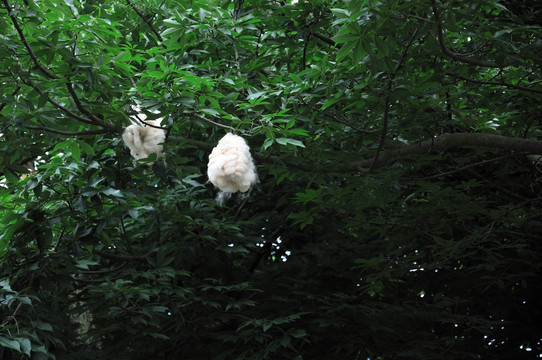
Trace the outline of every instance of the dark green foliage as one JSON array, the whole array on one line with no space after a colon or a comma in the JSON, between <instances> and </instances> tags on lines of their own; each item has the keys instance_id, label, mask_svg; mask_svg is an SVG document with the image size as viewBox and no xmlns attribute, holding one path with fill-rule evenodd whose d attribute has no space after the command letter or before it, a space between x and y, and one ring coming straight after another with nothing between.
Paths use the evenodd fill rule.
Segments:
<instances>
[{"instance_id":1,"label":"dark green foliage","mask_svg":"<svg viewBox=\"0 0 542 360\"><path fill-rule=\"evenodd\" d=\"M300 1L292 5L289 1L37 1L1 0L0 37L0 359L502 359L534 359L542 355L541 306L542 165L534 155L542 154L540 113L542 109L540 9L526 1ZM260 181L247 197L235 195L222 206L215 201L216 191L206 179L207 155L229 127L248 141L256 161ZM138 103L149 119L161 118L167 134L165 157L134 162L120 137Z\"/></svg>"}]
</instances>

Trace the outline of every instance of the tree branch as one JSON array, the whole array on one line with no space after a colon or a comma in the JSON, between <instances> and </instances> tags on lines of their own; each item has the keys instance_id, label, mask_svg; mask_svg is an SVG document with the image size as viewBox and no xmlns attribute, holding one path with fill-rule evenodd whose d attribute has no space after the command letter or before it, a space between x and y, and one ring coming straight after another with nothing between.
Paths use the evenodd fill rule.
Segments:
<instances>
[{"instance_id":1,"label":"tree branch","mask_svg":"<svg viewBox=\"0 0 542 360\"><path fill-rule=\"evenodd\" d=\"M92 124L100 126L104 128L105 128L109 127L103 122L84 107L81 102L74 90L73 87L72 83L68 80L67 79L66 86L77 108L80 112L84 114L90 119Z\"/></svg>"},{"instance_id":2,"label":"tree branch","mask_svg":"<svg viewBox=\"0 0 542 360\"><path fill-rule=\"evenodd\" d=\"M206 142L187 138L176 136L170 136L167 140L177 143L182 143L184 142L205 151L211 151L214 147L214 145ZM272 164L283 163L283 159L279 156L267 155L261 153L255 152L251 152L252 157L257 161L261 163L270 163ZM303 168L302 164L294 166L297 168Z\"/></svg>"},{"instance_id":3,"label":"tree branch","mask_svg":"<svg viewBox=\"0 0 542 360\"><path fill-rule=\"evenodd\" d=\"M343 120L339 118L333 114L324 113L325 115L334 121L348 126L358 132L366 134L372 134L381 131L381 129L376 129L370 130L362 129L356 126L345 120ZM315 107L310 104L303 101L304 104L309 107L313 110L319 113L323 111Z\"/></svg>"},{"instance_id":4,"label":"tree branch","mask_svg":"<svg viewBox=\"0 0 542 360\"><path fill-rule=\"evenodd\" d=\"M382 154L375 165L375 168L383 166L388 161L396 160L404 157L424 155L432 153L444 152L455 148L468 146L477 147L483 147L508 151L519 152L523 152L533 154L542 154L542 141L531 139L516 138L504 136L478 133L452 133L438 136L420 143L404 145L387 153ZM329 172L360 172L365 173L371 165L373 159L365 159L340 166L334 169Z\"/></svg>"},{"instance_id":5,"label":"tree branch","mask_svg":"<svg viewBox=\"0 0 542 360\"><path fill-rule=\"evenodd\" d=\"M118 266L112 269L104 270L82 270L79 272L83 274L96 275L101 275L110 273L115 272L123 268L128 262L125 261Z\"/></svg>"},{"instance_id":6,"label":"tree branch","mask_svg":"<svg viewBox=\"0 0 542 360\"><path fill-rule=\"evenodd\" d=\"M390 76L387 86L384 106L384 114L382 132L378 147L372 163L369 169L369 171L373 170L377 163L380 152L382 151L387 134L389 118L390 95L392 88L394 79L398 72L404 64L408 51L415 39L418 33L418 29L416 29L404 50L400 59L394 71Z\"/></svg>"},{"instance_id":7,"label":"tree branch","mask_svg":"<svg viewBox=\"0 0 542 360\"><path fill-rule=\"evenodd\" d=\"M337 44L331 39L325 36L318 33L312 33L312 35L324 42L332 46L336 46ZM341 47L339 43L338 48L340 48Z\"/></svg>"},{"instance_id":8,"label":"tree branch","mask_svg":"<svg viewBox=\"0 0 542 360\"><path fill-rule=\"evenodd\" d=\"M153 32L160 42L163 42L163 39L157 30L156 30L151 22L147 20L137 7L129 0L126 0L127 3L141 19L145 22L152 32Z\"/></svg>"},{"instance_id":9,"label":"tree branch","mask_svg":"<svg viewBox=\"0 0 542 360\"><path fill-rule=\"evenodd\" d=\"M17 32L29 55L36 66L45 76L51 79L61 79L49 71L39 60L36 56L31 47L27 41L21 28L18 23L17 18L12 12L14 12L9 3L8 0L3 0L3 2L10 18Z\"/></svg>"},{"instance_id":10,"label":"tree branch","mask_svg":"<svg viewBox=\"0 0 542 360\"><path fill-rule=\"evenodd\" d=\"M78 131L64 131L42 126L24 125L25 128L32 130L40 130L61 135L70 136L88 136L108 133L108 130L104 129L100 130Z\"/></svg>"},{"instance_id":11,"label":"tree branch","mask_svg":"<svg viewBox=\"0 0 542 360\"><path fill-rule=\"evenodd\" d=\"M16 77L18 77L22 83L31 87L37 92L41 95L46 95L48 102L65 113L72 118L81 122L91 125L97 125L94 121L80 116L74 113L62 105L53 100L40 89L30 80L24 79L20 75ZM104 126L107 124L99 125L110 130L111 130L111 126Z\"/></svg>"},{"instance_id":12,"label":"tree branch","mask_svg":"<svg viewBox=\"0 0 542 360\"><path fill-rule=\"evenodd\" d=\"M151 254L154 250L149 251L149 252L144 255L140 256L128 256L118 255L108 252L96 249L95 248L92 252L92 253L100 256L101 257L113 260L130 261L146 261L146 257Z\"/></svg>"},{"instance_id":13,"label":"tree branch","mask_svg":"<svg viewBox=\"0 0 542 360\"><path fill-rule=\"evenodd\" d=\"M503 68L512 65L516 61L510 61L506 63L500 64L494 61L473 58L452 51L447 48L444 42L442 23L440 17L436 4L436 0L431 0L432 8L435 17L435 21L437 25L437 40L439 45L441 49L444 54L452 59L473 65L482 67L499 68Z\"/></svg>"},{"instance_id":14,"label":"tree branch","mask_svg":"<svg viewBox=\"0 0 542 360\"><path fill-rule=\"evenodd\" d=\"M139 114L136 114L134 115L137 120L137 121L146 126L158 129L164 130L168 130L168 127L164 127L156 125L149 123L145 120L142 120L139 116Z\"/></svg>"},{"instance_id":15,"label":"tree branch","mask_svg":"<svg viewBox=\"0 0 542 360\"><path fill-rule=\"evenodd\" d=\"M429 180L456 173L478 166L497 161L518 156L525 156L527 153L515 153L513 154L508 154L501 156L478 162L470 164L448 171L428 176L422 177L415 177L417 178L409 177L402 177L402 179L409 180Z\"/></svg>"},{"instance_id":16,"label":"tree branch","mask_svg":"<svg viewBox=\"0 0 542 360\"><path fill-rule=\"evenodd\" d=\"M218 123L206 118L194 113L188 113L187 115L191 117L202 121L207 122L216 126L219 127L226 129L232 132L234 131L234 128L230 126L225 125Z\"/></svg>"},{"instance_id":17,"label":"tree branch","mask_svg":"<svg viewBox=\"0 0 542 360\"><path fill-rule=\"evenodd\" d=\"M469 82L480 84L490 85L503 86L508 88L526 91L535 93L542 94L542 90L541 89L537 89L506 83L502 82L498 82L486 81L474 79L466 78L462 76L457 74L447 73L449 75L462 80Z\"/></svg>"}]
</instances>

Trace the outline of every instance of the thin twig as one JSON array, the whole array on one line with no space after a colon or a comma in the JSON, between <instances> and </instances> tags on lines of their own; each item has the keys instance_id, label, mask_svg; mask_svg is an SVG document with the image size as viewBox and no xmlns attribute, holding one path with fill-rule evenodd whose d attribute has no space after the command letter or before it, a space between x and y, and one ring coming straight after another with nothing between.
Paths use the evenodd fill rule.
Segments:
<instances>
[{"instance_id":1,"label":"thin twig","mask_svg":"<svg viewBox=\"0 0 542 360\"><path fill-rule=\"evenodd\" d=\"M230 126L225 125L218 123L206 118L194 113L188 113L187 115L193 118L203 121L207 122L216 126L219 127L226 129L232 132L234 131L234 128Z\"/></svg>"},{"instance_id":2,"label":"thin twig","mask_svg":"<svg viewBox=\"0 0 542 360\"><path fill-rule=\"evenodd\" d=\"M152 124L144 120L139 117L139 114L136 114L134 115L137 120L137 121L146 126L158 129L167 130L168 130L168 128L157 125Z\"/></svg>"},{"instance_id":3,"label":"thin twig","mask_svg":"<svg viewBox=\"0 0 542 360\"><path fill-rule=\"evenodd\" d=\"M25 128L32 130L40 130L61 135L68 136L89 136L93 135L104 134L108 132L108 130L104 129L100 130L78 131L64 131L52 128L42 126L24 125Z\"/></svg>"}]
</instances>

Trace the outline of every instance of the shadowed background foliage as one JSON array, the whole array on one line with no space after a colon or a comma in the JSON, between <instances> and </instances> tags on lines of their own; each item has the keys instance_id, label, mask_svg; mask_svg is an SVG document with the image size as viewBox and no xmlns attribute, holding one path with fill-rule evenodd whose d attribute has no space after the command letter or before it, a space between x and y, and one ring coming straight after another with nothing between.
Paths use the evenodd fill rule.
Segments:
<instances>
[{"instance_id":1,"label":"shadowed background foliage","mask_svg":"<svg viewBox=\"0 0 542 360\"><path fill-rule=\"evenodd\" d=\"M541 302L542 165L535 154L542 154L541 8L529 1L452 0L274 1L181 1L163 0L91 1L2 0L0 14L0 359L502 359L534 359L542 355ZM260 179L248 196L233 196L221 207L215 200L217 191L206 179L207 157L220 138L230 130L248 140ZM167 132L164 158L134 162L119 136L139 104L149 120L160 119Z\"/></svg>"}]
</instances>

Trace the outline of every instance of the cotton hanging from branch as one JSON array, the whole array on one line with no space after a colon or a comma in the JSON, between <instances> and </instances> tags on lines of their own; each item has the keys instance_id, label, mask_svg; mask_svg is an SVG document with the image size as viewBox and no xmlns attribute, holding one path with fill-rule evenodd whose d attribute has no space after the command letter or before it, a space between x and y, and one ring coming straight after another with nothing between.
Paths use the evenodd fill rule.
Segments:
<instances>
[{"instance_id":1,"label":"cotton hanging from branch","mask_svg":"<svg viewBox=\"0 0 542 360\"><path fill-rule=\"evenodd\" d=\"M163 144L165 140L166 134L164 129L153 127L154 126L160 126L161 119L153 120L146 120L146 114L140 113L136 117L143 122L141 125L136 121L132 120L133 123L124 130L122 137L126 145L129 147L132 157L137 160L146 158L155 153L158 159L163 155ZM138 111L140 107L133 107Z\"/></svg>"},{"instance_id":2,"label":"cotton hanging from branch","mask_svg":"<svg viewBox=\"0 0 542 360\"><path fill-rule=\"evenodd\" d=\"M209 156L208 170L207 171L208 177L212 184L219 188L220 192L218 196L219 201L233 193L239 192L244 193L248 191L258 180L254 163L250 153L250 149L245 140L241 137L228 132L218 143Z\"/></svg>"}]
</instances>

